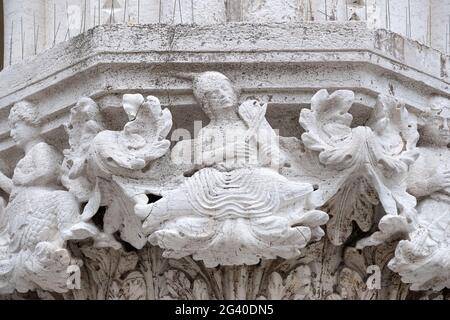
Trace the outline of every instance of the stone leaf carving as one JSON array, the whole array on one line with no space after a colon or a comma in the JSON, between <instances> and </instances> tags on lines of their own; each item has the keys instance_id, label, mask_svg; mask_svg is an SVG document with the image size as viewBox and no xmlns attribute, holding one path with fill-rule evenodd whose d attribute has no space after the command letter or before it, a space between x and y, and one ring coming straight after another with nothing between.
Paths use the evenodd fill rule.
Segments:
<instances>
[{"instance_id":1,"label":"stone leaf carving","mask_svg":"<svg viewBox=\"0 0 450 320\"><path fill-rule=\"evenodd\" d=\"M408 285L401 282L400 277L391 271L388 267L388 263L393 257L397 242L394 241L377 246L368 247L360 250L350 247L345 248L343 258L343 266L338 272L335 298L349 300L402 300L406 298L408 294ZM367 282L373 280L372 287L368 287Z\"/></svg>"},{"instance_id":2,"label":"stone leaf carving","mask_svg":"<svg viewBox=\"0 0 450 320\"><path fill-rule=\"evenodd\" d=\"M157 247L147 246L137 252L125 252L108 248L95 248L84 243L77 251L77 257L83 260L81 289L72 291L64 294L65 299L113 300L172 299L180 300L233 299L313 299L311 272L310 268L301 261L279 260L265 260L260 265L248 266L231 266L212 268L205 268L204 262L196 261L189 257L178 259L165 259L162 255L162 250ZM40 299L57 299L61 297L46 292L39 292Z\"/></svg>"},{"instance_id":3,"label":"stone leaf carving","mask_svg":"<svg viewBox=\"0 0 450 320\"><path fill-rule=\"evenodd\" d=\"M374 291L368 290L366 284L361 276L355 271L346 267L339 271L338 282L338 286L339 294L335 293L327 297L327 300L374 300Z\"/></svg>"},{"instance_id":4,"label":"stone leaf carving","mask_svg":"<svg viewBox=\"0 0 450 320\"><path fill-rule=\"evenodd\" d=\"M23 298L32 290L39 299L104 299L108 300L187 299L403 299L414 296L408 289L440 291L449 286L449 208L450 169L448 165L450 136L450 100L437 97L430 100L430 108L417 119L407 112L401 103L390 97L380 96L366 125L354 128L349 110L354 100L353 92L342 90L330 94L323 89L313 97L311 110L302 110L299 121L306 131L302 136L303 162L293 170L311 168L315 179L282 175L279 170L290 160L277 144L278 137L266 119L266 105L252 99L238 104L238 94L227 77L215 71L192 76L195 96L211 121L194 140L177 144L174 151L191 144L195 164L184 172L175 171L178 183L168 188L148 178L169 160L167 135L171 127L171 112L162 109L157 98L125 94L122 105L129 120L122 131L108 130L102 112L93 100L83 97L72 110L68 128L70 148L62 154L41 138L39 118L31 103L22 100L13 107L10 116L11 135L25 154L16 166L12 179L0 173L0 186L9 196L8 200L0 199L0 293ZM67 286L68 266L81 267L82 289L69 291ZM374 266L380 269L381 290L367 288L368 269ZM147 196L139 191L162 189L162 199L149 204ZM138 249L127 253L113 237L116 232ZM104 210L103 233L89 221ZM354 223L364 232L373 233L367 238L356 241ZM327 223L328 215L317 207L330 213L325 240L321 225ZM394 236L405 234L409 236L397 244ZM417 148L417 120L421 134ZM416 296L435 297L424 291ZM225 128L232 128L231 141ZM355 244L359 250L342 244ZM146 245L147 239L155 246Z\"/></svg>"},{"instance_id":5,"label":"stone leaf carving","mask_svg":"<svg viewBox=\"0 0 450 320\"><path fill-rule=\"evenodd\" d=\"M168 288L168 279L166 276L169 269L169 265L167 260L161 258L161 251L157 248L145 247L139 251L126 252L109 248L94 248L91 246L83 245L79 251L80 257L84 262L82 270L82 286L80 290L72 290L71 293L66 295L64 299L87 300L151 300L170 299Z\"/></svg>"},{"instance_id":6,"label":"stone leaf carving","mask_svg":"<svg viewBox=\"0 0 450 320\"><path fill-rule=\"evenodd\" d=\"M279 300L304 300L310 297L311 293L311 271L309 267L305 265L301 265L289 273L285 279L277 272L273 272L268 279L267 296L268 297L260 296L259 299Z\"/></svg>"},{"instance_id":7,"label":"stone leaf carving","mask_svg":"<svg viewBox=\"0 0 450 320\"><path fill-rule=\"evenodd\" d=\"M301 259L287 260L283 259L269 260L264 260L258 265L227 266L212 268L205 268L204 263L188 257L178 260L169 259L169 264L172 271L168 285L176 289L176 294L170 293L171 298L180 298L185 299L193 296L199 299L237 300L250 299L309 299L313 298L311 270ZM180 285L185 282L184 287Z\"/></svg>"},{"instance_id":8,"label":"stone leaf carving","mask_svg":"<svg viewBox=\"0 0 450 320\"><path fill-rule=\"evenodd\" d=\"M77 196L80 202L87 202L82 217L86 221L92 218L99 210L101 206L106 207L103 223L103 227L107 237L97 239L96 246L120 246L115 242L112 235L116 232L120 232L121 239L139 249L145 245L146 239L142 232L140 219L135 215L134 207L141 202L146 203L148 200L145 195L135 197L128 192L127 185L116 183L116 177L125 178L133 178L137 176L150 165L152 161L161 157L168 151L170 142L165 139L172 126L172 119L171 114L167 109L162 110L158 99L149 95L146 100L141 94L125 94L123 98L123 107L129 119L122 131L115 131L107 130L100 110L94 101L88 98L81 99L71 112L71 123L68 128L69 140L71 147L66 153L66 173L64 181L67 188Z\"/></svg>"},{"instance_id":9,"label":"stone leaf carving","mask_svg":"<svg viewBox=\"0 0 450 320\"><path fill-rule=\"evenodd\" d=\"M2 201L0 211L0 294L11 293L15 290L22 293L37 290L47 290L61 293L68 291L67 283L68 275L67 270L69 266L82 263L72 257L66 246L67 240L78 240L96 236L99 232L95 226L80 219L80 207L74 196L61 188L59 182L62 153L42 140L39 116L33 104L26 101L22 101L15 104L10 112L9 121L12 137L25 152L25 156L18 162L11 180L0 172L0 185L3 190L10 195L8 204Z\"/></svg>"},{"instance_id":10,"label":"stone leaf carving","mask_svg":"<svg viewBox=\"0 0 450 320\"><path fill-rule=\"evenodd\" d=\"M167 286L170 298L177 300L209 300L210 297L206 283L201 279L196 279L192 281L189 280L184 272L177 270L170 270L166 272L165 276L167 280Z\"/></svg>"},{"instance_id":11,"label":"stone leaf carving","mask_svg":"<svg viewBox=\"0 0 450 320\"><path fill-rule=\"evenodd\" d=\"M450 100L442 97L433 97L427 110L421 115L421 137L419 143L420 155L416 163L412 166L408 180L408 190L418 198L416 228L409 234L409 239L400 241L396 250L395 256L389 264L390 268L401 275L404 282L411 284L411 290L426 290L431 289L437 291L450 287L450 167L449 162L450 152L448 148L450 141Z\"/></svg>"},{"instance_id":12,"label":"stone leaf carving","mask_svg":"<svg viewBox=\"0 0 450 320\"><path fill-rule=\"evenodd\" d=\"M146 299L146 284L144 274L137 269L139 257L135 252L127 253L111 249L84 247L81 249L90 281L89 286L85 291L85 296L81 297L79 292L75 290L76 298L103 300L142 300ZM86 292L91 292L88 296Z\"/></svg>"},{"instance_id":13,"label":"stone leaf carving","mask_svg":"<svg viewBox=\"0 0 450 320\"><path fill-rule=\"evenodd\" d=\"M366 126L351 127L352 115L348 112L354 101L354 93L347 90L338 90L330 95L326 90L320 90L312 99L311 110L303 109L300 115L300 123L306 132L302 134L302 140L306 148L318 155L319 166L327 169L322 171L332 180L319 184L320 198L316 201L332 216L327 225L327 236L334 245L342 245L353 232L353 221L363 232L368 232L375 221L374 208L379 202L385 212L378 225L379 231L358 243L358 247L379 244L393 236L407 233L410 227L409 220L414 214L415 198L406 192L406 178L408 166L414 162L417 156L415 147L418 137L416 121L408 112L403 104L391 97L380 95Z\"/></svg>"},{"instance_id":14,"label":"stone leaf carving","mask_svg":"<svg viewBox=\"0 0 450 320\"><path fill-rule=\"evenodd\" d=\"M164 257L177 259L191 255L194 259L203 261L207 267L226 265L257 264L261 259L290 258L298 255L309 242L320 239L324 234L320 226L327 222L328 216L323 212L315 209L309 201L314 188L308 183L292 182L278 173L278 166L284 161L276 142L277 136L265 118L266 105L253 101L247 101L238 106L238 96L229 79L222 74L215 72L206 72L193 77L194 94L210 121L208 125L200 130L198 137L192 143L196 161L195 173L176 189L166 192L161 200L146 206L137 206L138 213L144 220L143 229L150 243L165 249Z\"/></svg>"}]
</instances>

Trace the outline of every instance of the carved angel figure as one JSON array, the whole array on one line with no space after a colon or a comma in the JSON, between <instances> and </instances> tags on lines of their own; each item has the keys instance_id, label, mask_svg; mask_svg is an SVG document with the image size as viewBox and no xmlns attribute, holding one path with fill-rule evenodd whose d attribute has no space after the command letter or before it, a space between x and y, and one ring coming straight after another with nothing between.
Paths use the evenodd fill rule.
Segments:
<instances>
[{"instance_id":1,"label":"carved angel figure","mask_svg":"<svg viewBox=\"0 0 450 320\"><path fill-rule=\"evenodd\" d=\"M120 244L114 240L113 234L118 231L122 240L127 242L139 249L145 245L146 239L141 230L141 221L134 213L134 206L142 201L148 201L145 195L133 197L128 195L122 184L115 183L115 177L133 177L144 169L154 160L164 155L169 148L170 142L165 139L172 126L172 119L171 114L167 109L162 110L158 99L149 95L146 100L141 94L124 94L123 99L123 107L129 119L122 131L115 131L107 130L100 110L96 103L90 98L82 98L71 111L70 124L67 128L71 148L65 151L65 155L63 183L77 198L80 203L86 203L82 216L83 221L89 221L99 210L102 205L106 207L103 226L106 237L97 239L96 246L111 246L119 249Z\"/></svg>"},{"instance_id":2,"label":"carved angel figure","mask_svg":"<svg viewBox=\"0 0 450 320\"><path fill-rule=\"evenodd\" d=\"M354 92L346 90L339 90L330 95L326 90L321 90L312 98L311 109L302 109L300 117L300 124L306 131L302 136L302 140L309 153L314 152L310 158L303 158L302 168L308 170L308 164L314 175L325 178L319 183L320 198L316 199L317 204L324 207L331 217L327 225L327 236L334 245L341 245L349 238L353 231L353 221L364 232L370 231L376 221L375 208L380 202L383 213L378 223L379 230L368 237L360 240L356 246L360 248L371 245L377 245L389 239L406 235L411 229L415 214L415 198L406 192L406 179L408 168L415 160L417 156L415 145L418 138L416 121L408 112L403 104L392 97L380 95L366 126L351 127L353 116L348 112L354 101Z\"/></svg>"},{"instance_id":3,"label":"carved angel figure","mask_svg":"<svg viewBox=\"0 0 450 320\"><path fill-rule=\"evenodd\" d=\"M143 228L150 243L165 249L164 257L177 258L192 255L194 259L203 261L207 267L223 265L257 264L261 259L290 258L299 255L299 250L312 241L320 239L324 234L320 226L328 220L327 214L314 208L309 201L313 188L312 184L293 182L278 173L278 165L284 161L276 143L277 136L265 118L266 106L254 101L247 101L239 106L237 93L229 79L219 72L204 72L194 77L193 82L194 95L211 121L190 144L194 146L193 153L197 164L194 174L179 187L162 194L163 199L145 206L136 206L136 212L144 219Z\"/></svg>"},{"instance_id":4,"label":"carved angel figure","mask_svg":"<svg viewBox=\"0 0 450 320\"><path fill-rule=\"evenodd\" d=\"M416 229L410 235L409 240L403 240L398 244L394 258L390 261L389 266L392 270L400 274L403 282L412 284L410 290L434 290L439 291L446 287L450 289L450 154L449 146L450 142L450 100L442 97L433 97L430 102L430 108L422 115L423 124L419 146L420 155L416 163L412 166L408 181L408 191L418 198L417 210L418 214Z\"/></svg>"},{"instance_id":5,"label":"carved angel figure","mask_svg":"<svg viewBox=\"0 0 450 320\"><path fill-rule=\"evenodd\" d=\"M69 252L65 247L67 240L82 239L94 236L99 232L94 225L81 221L79 205L72 195L61 188L59 182L62 157L60 152L45 142L40 136L40 123L37 112L32 104L26 101L22 101L15 104L10 112L9 121L12 139L25 151L25 156L18 162L11 180L0 172L0 185L3 190L10 195L6 208L2 208L0 219L0 294L12 293L15 289L20 292L25 292L37 289L59 292L67 292L67 267L78 262L73 260Z\"/></svg>"}]
</instances>

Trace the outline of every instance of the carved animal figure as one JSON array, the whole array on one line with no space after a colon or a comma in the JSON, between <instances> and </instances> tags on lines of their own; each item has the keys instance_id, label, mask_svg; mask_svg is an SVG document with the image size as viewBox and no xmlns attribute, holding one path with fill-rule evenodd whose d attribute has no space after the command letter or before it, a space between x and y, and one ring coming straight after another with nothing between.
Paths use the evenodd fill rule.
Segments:
<instances>
[{"instance_id":1,"label":"carved animal figure","mask_svg":"<svg viewBox=\"0 0 450 320\"><path fill-rule=\"evenodd\" d=\"M67 268L71 265L77 263L66 248L66 240L83 239L94 236L99 232L92 224L81 221L79 204L71 194L60 187L59 181L62 156L58 150L44 142L40 135L39 118L33 105L25 100L15 104L11 110L9 118L12 138L16 141L17 145L23 148L25 155L17 164L12 180L0 173L0 187L10 195L8 204L1 210L0 222L0 293L10 293L16 290L22 292L38 289L60 292L67 292Z\"/></svg>"},{"instance_id":2,"label":"carved animal figure","mask_svg":"<svg viewBox=\"0 0 450 320\"><path fill-rule=\"evenodd\" d=\"M62 178L65 185L76 196L80 203L87 203L83 211L82 219L87 222L98 212L101 206L106 206L103 224L104 238L97 238L96 247L112 247L118 249L122 246L114 238L114 233L119 232L121 239L140 249L145 245L146 239L142 232L140 219L134 214L134 205L148 201L145 195L133 197L127 194L127 187L115 182L116 177L126 178L133 177L153 161L163 156L169 148L170 142L165 139L172 126L172 119L171 114L167 109L162 110L158 99L149 95L146 100L141 94L125 94L123 98L123 107L129 119L122 131L107 130L100 110L96 103L90 98L82 98L71 111L70 124L67 129L71 148L65 151L65 173Z\"/></svg>"}]
</instances>

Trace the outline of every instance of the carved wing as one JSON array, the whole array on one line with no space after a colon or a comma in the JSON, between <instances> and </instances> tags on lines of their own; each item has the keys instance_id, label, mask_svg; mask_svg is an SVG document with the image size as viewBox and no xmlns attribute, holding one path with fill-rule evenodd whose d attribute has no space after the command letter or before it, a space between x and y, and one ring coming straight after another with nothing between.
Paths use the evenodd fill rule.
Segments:
<instances>
[{"instance_id":1,"label":"carved wing","mask_svg":"<svg viewBox=\"0 0 450 320\"><path fill-rule=\"evenodd\" d=\"M319 153L320 162L328 166L336 166L339 168L348 167L351 163L353 156L353 150L351 149L352 135L352 131L350 127L353 117L348 111L352 105L354 100L354 93L347 90L339 90L330 95L327 90L323 89L313 96L311 103L311 110L303 109L300 115L300 124L306 131L302 136L302 140L305 146L309 149Z\"/></svg>"},{"instance_id":2,"label":"carved wing","mask_svg":"<svg viewBox=\"0 0 450 320\"><path fill-rule=\"evenodd\" d=\"M415 147L419 137L417 129L417 120L410 115L403 103L390 96L380 95L377 100L371 117L368 122L367 126L371 128L374 134L374 137L378 146L372 149L376 160L380 164L387 170L395 172L407 171L407 166L413 163L417 159L418 153Z\"/></svg>"},{"instance_id":3,"label":"carved wing","mask_svg":"<svg viewBox=\"0 0 450 320\"><path fill-rule=\"evenodd\" d=\"M159 100L155 97L149 96L146 101L139 105L135 105L136 111L135 118L126 124L118 139L118 146L110 149L109 156L121 167L134 170L143 168L151 161L163 156L169 148L170 142L165 139L172 126L172 116L168 109L162 110ZM134 116L128 109L128 116ZM126 100L128 95L124 95L124 100Z\"/></svg>"},{"instance_id":4,"label":"carved wing","mask_svg":"<svg viewBox=\"0 0 450 320\"><path fill-rule=\"evenodd\" d=\"M123 96L123 107L130 121L124 127L122 131L105 130L96 135L89 147L87 161L89 169L88 175L91 186L88 202L84 209L82 217L85 221L90 219L97 213L101 206L107 207L104 219L104 230L109 236L119 230L122 239L137 248L142 248L147 241L142 233L140 220L134 213L134 200L114 181L114 177L132 177L140 174L135 172L146 167L152 161L163 156L169 150L170 142L165 139L172 126L172 118L169 110L162 110L158 99L151 96L146 100L139 94Z\"/></svg>"}]
</instances>

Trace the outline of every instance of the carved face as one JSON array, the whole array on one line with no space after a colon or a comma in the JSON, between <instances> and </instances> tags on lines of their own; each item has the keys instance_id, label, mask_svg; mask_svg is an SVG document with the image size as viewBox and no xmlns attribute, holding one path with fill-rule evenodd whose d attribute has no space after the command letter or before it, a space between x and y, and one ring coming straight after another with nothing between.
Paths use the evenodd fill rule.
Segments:
<instances>
[{"instance_id":1,"label":"carved face","mask_svg":"<svg viewBox=\"0 0 450 320\"><path fill-rule=\"evenodd\" d=\"M18 146L23 147L23 146L39 137L40 132L39 128L37 128L33 126L28 124L24 121L17 121L11 124L11 126L10 135L15 142L16 142Z\"/></svg>"},{"instance_id":2,"label":"carved face","mask_svg":"<svg viewBox=\"0 0 450 320\"><path fill-rule=\"evenodd\" d=\"M211 111L220 111L218 110L234 107L237 103L238 98L232 86L228 81L224 80L221 86L214 90L205 93L205 97L206 101L205 105L208 105Z\"/></svg>"},{"instance_id":3,"label":"carved face","mask_svg":"<svg viewBox=\"0 0 450 320\"><path fill-rule=\"evenodd\" d=\"M450 118L442 116L437 115L433 115L428 118L426 123L423 129L422 135L428 140L434 144L438 146L446 146L450 144Z\"/></svg>"},{"instance_id":4,"label":"carved face","mask_svg":"<svg viewBox=\"0 0 450 320\"><path fill-rule=\"evenodd\" d=\"M238 101L238 94L231 81L224 75L218 72L214 72L208 71L201 74L194 78L193 85L193 93L205 113L210 117L219 117L225 113L223 111L236 108Z\"/></svg>"}]
</instances>

